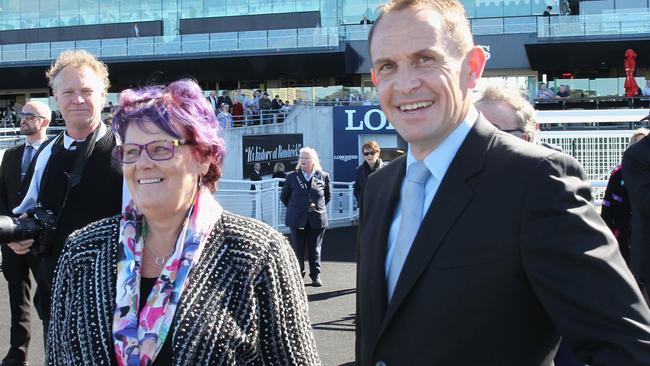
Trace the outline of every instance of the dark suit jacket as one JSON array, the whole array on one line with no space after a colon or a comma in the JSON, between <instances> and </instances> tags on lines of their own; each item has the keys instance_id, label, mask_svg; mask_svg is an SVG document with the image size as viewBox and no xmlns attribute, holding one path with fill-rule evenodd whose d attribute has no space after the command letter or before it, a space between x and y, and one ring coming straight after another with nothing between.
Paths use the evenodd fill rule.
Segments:
<instances>
[{"instance_id":1,"label":"dark suit jacket","mask_svg":"<svg viewBox=\"0 0 650 366\"><path fill-rule=\"evenodd\" d=\"M287 208L285 218L285 225L289 227L300 228L305 227L308 221L311 228L324 228L328 226L328 220L326 206L329 202L331 198L331 184L329 176L327 172L316 171L310 182L306 181L301 170L295 170L287 174L284 186L282 188L280 199ZM315 211L309 212L310 202L315 203Z\"/></svg>"},{"instance_id":2,"label":"dark suit jacket","mask_svg":"<svg viewBox=\"0 0 650 366\"><path fill-rule=\"evenodd\" d=\"M357 328L357 360L362 365L372 365L381 360L390 365L535 366L551 364L561 336L582 360L593 357L595 365L650 365L650 313L619 252L614 237L590 204L591 187L578 163L567 155L537 146L498 131L481 116L472 128L449 167L425 216L406 260L391 301L387 304L384 264L388 234L405 171L406 157L398 158L371 176L364 192L364 213L359 230L360 259L358 267Z\"/></svg>"},{"instance_id":3,"label":"dark suit jacket","mask_svg":"<svg viewBox=\"0 0 650 366\"><path fill-rule=\"evenodd\" d=\"M31 168L25 179L21 183L20 176L20 172L22 161L22 157L25 147L25 143L7 149L4 154L0 166L0 215L14 216L11 210L20 204L28 188L31 177Z\"/></svg>"},{"instance_id":4,"label":"dark suit jacket","mask_svg":"<svg viewBox=\"0 0 650 366\"><path fill-rule=\"evenodd\" d=\"M631 225L631 262L633 271L646 285L650 285L650 138L646 137L628 148L625 152L623 158L623 173L625 186L628 192L632 214Z\"/></svg>"}]
</instances>

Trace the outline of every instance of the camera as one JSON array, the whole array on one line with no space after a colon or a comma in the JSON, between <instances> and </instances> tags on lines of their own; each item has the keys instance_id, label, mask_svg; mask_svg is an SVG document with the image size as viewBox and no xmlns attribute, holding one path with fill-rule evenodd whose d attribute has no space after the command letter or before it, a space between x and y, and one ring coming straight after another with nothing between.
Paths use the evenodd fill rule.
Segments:
<instances>
[{"instance_id":1,"label":"camera","mask_svg":"<svg viewBox=\"0 0 650 366\"><path fill-rule=\"evenodd\" d=\"M21 219L15 218L8 216L0 216L0 244L29 239L34 239L34 243L31 248L31 252L37 255L45 257L49 256L52 248L51 241L55 232L56 215L50 210L38 206L28 212L28 217Z\"/></svg>"}]
</instances>

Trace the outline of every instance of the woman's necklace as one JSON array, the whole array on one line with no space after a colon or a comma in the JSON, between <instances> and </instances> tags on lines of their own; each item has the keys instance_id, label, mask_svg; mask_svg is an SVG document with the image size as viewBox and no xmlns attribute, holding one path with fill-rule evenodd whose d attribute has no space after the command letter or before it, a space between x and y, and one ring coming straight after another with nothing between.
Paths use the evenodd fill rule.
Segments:
<instances>
[{"instance_id":1,"label":"woman's necklace","mask_svg":"<svg viewBox=\"0 0 650 366\"><path fill-rule=\"evenodd\" d=\"M146 225L142 224L142 230L143 246L155 257L154 261L156 265L161 266L165 264L169 258L173 253L173 251L167 255L159 255L149 246L144 242L144 238L146 237Z\"/></svg>"}]
</instances>

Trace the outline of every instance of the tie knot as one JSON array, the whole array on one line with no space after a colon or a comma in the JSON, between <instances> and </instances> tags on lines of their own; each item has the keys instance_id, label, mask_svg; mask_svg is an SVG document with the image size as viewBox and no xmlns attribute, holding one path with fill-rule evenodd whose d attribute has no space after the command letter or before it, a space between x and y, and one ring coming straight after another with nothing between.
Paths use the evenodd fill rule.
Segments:
<instances>
[{"instance_id":1,"label":"tie knot","mask_svg":"<svg viewBox=\"0 0 650 366\"><path fill-rule=\"evenodd\" d=\"M428 168L423 161L417 161L408 166L407 176L407 180L417 184L424 184L427 180L431 174Z\"/></svg>"}]
</instances>

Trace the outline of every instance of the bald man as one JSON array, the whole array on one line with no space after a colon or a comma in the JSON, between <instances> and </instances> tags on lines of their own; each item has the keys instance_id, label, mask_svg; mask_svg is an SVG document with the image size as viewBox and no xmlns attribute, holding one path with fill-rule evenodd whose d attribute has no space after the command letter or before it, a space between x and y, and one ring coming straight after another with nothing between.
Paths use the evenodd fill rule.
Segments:
<instances>
[{"instance_id":1,"label":"bald man","mask_svg":"<svg viewBox=\"0 0 650 366\"><path fill-rule=\"evenodd\" d=\"M51 119L51 108L44 103L36 101L31 101L25 105L19 114L20 124L20 133L26 137L25 143L12 147L5 152L0 167L0 215L7 215L12 216L11 210L21 202L31 179L31 172L29 167L34 156L46 138L46 131ZM10 337L10 349L2 362L1 366L26 365L27 354L30 338L30 312L31 306L30 295L31 283L29 275L30 268L35 274L36 269L36 259L32 254L18 255L6 246L2 244L1 248L3 260L2 272L8 284L9 299L11 316Z\"/></svg>"}]
</instances>

